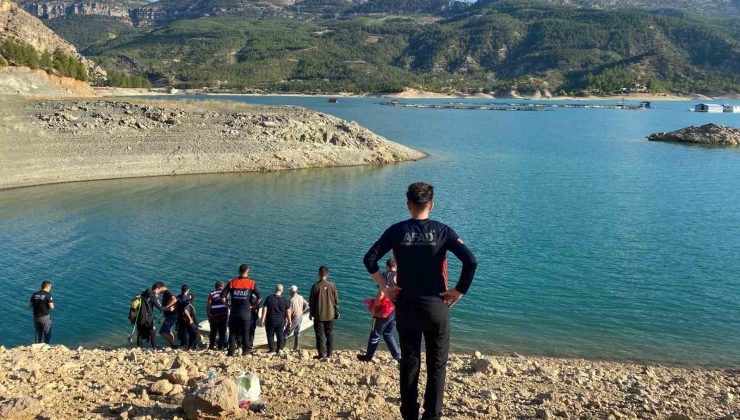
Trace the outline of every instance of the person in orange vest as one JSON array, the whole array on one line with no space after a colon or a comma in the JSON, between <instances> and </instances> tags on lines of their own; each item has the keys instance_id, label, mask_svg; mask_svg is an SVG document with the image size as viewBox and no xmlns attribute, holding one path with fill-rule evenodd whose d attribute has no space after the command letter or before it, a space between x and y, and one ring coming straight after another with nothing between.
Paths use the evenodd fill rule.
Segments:
<instances>
[{"instance_id":1,"label":"person in orange vest","mask_svg":"<svg viewBox=\"0 0 740 420\"><path fill-rule=\"evenodd\" d=\"M229 329L228 356L236 356L236 343L237 339L240 341L243 355L251 354L252 350L250 346L250 326L253 307L259 307L261 300L261 294L255 281L249 277L249 267L246 263L239 266L239 277L230 280L223 290L221 296L223 301L230 310L228 325ZM252 303L252 295L257 299Z\"/></svg>"}]
</instances>

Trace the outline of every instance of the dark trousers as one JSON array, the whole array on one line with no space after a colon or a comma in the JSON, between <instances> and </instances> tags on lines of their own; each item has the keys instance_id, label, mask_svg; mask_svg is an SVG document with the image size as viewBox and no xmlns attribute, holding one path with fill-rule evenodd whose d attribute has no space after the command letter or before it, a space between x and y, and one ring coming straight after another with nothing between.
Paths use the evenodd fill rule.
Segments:
<instances>
[{"instance_id":1,"label":"dark trousers","mask_svg":"<svg viewBox=\"0 0 740 420\"><path fill-rule=\"evenodd\" d=\"M156 349L156 336L155 332L154 325L137 325L137 346L142 347L147 341L150 342L152 349Z\"/></svg>"},{"instance_id":2,"label":"dark trousers","mask_svg":"<svg viewBox=\"0 0 740 420\"><path fill-rule=\"evenodd\" d=\"M396 324L396 317L394 312L386 318L381 318L375 317L373 320L373 327L368 342L366 356L368 360L372 358L377 349L381 337L383 338L391 354L394 359L399 359L401 355L393 334Z\"/></svg>"},{"instance_id":3,"label":"dark trousers","mask_svg":"<svg viewBox=\"0 0 740 420\"><path fill-rule=\"evenodd\" d=\"M284 347L285 343L284 324L270 325L272 324L266 323L265 328L267 337L269 352L281 351ZM277 337L277 349L275 346L275 337Z\"/></svg>"},{"instance_id":4,"label":"dark trousers","mask_svg":"<svg viewBox=\"0 0 740 420\"><path fill-rule=\"evenodd\" d=\"M44 343L49 344L51 338L52 328L52 322L49 314L44 316L34 318L35 335L34 342L37 343Z\"/></svg>"},{"instance_id":5,"label":"dark trousers","mask_svg":"<svg viewBox=\"0 0 740 420\"><path fill-rule=\"evenodd\" d=\"M215 317L209 318L210 331L209 336L209 349L214 349L223 350L226 346L226 337L227 323L228 317L224 315L225 316Z\"/></svg>"},{"instance_id":6,"label":"dark trousers","mask_svg":"<svg viewBox=\"0 0 740 420\"><path fill-rule=\"evenodd\" d=\"M314 329L316 337L316 348L320 357L329 357L332 355L333 345L333 321L322 321L314 320Z\"/></svg>"},{"instance_id":7,"label":"dark trousers","mask_svg":"<svg viewBox=\"0 0 740 420\"><path fill-rule=\"evenodd\" d=\"M250 328L249 327L250 334L249 339L248 348L251 349L254 347L253 345L259 316L257 311L252 311L251 315Z\"/></svg>"},{"instance_id":8,"label":"dark trousers","mask_svg":"<svg viewBox=\"0 0 740 420\"><path fill-rule=\"evenodd\" d=\"M233 315L229 317L228 325L229 329L229 333L228 352L230 356L235 354L237 339L240 343L244 354L251 352L251 347L249 347L250 339L250 326L251 318L250 314L245 317L237 315Z\"/></svg>"},{"instance_id":9,"label":"dark trousers","mask_svg":"<svg viewBox=\"0 0 740 420\"><path fill-rule=\"evenodd\" d=\"M434 298L426 299L400 297L396 305L397 321L401 350L400 374L401 414L404 420L417 419L419 414L418 393L418 386L420 366L421 340L424 337L426 352L427 381L424 396L424 419L438 419L442 416L444 390L450 338L449 308L445 302Z\"/></svg>"},{"instance_id":10,"label":"dark trousers","mask_svg":"<svg viewBox=\"0 0 740 420\"><path fill-rule=\"evenodd\" d=\"M178 339L179 339L181 347L186 348L188 347L189 333L189 326L186 325L188 321L184 320L181 321L179 319L176 325Z\"/></svg>"},{"instance_id":11,"label":"dark trousers","mask_svg":"<svg viewBox=\"0 0 740 420\"><path fill-rule=\"evenodd\" d=\"M186 327L187 343L187 348L191 350L195 350L199 348L200 342L200 332L198 326L199 325L195 322Z\"/></svg>"}]
</instances>

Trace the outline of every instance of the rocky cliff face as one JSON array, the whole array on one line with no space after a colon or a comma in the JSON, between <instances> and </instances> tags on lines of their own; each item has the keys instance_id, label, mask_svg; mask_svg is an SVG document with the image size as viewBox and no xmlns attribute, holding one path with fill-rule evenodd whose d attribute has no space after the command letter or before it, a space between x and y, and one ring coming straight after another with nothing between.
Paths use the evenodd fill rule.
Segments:
<instances>
[{"instance_id":1,"label":"rocky cliff face","mask_svg":"<svg viewBox=\"0 0 740 420\"><path fill-rule=\"evenodd\" d=\"M740 129L732 127L716 125L711 123L698 127L693 126L667 133L665 132L652 134L647 138L652 141L661 141L713 145L736 146L740 146Z\"/></svg>"},{"instance_id":2,"label":"rocky cliff face","mask_svg":"<svg viewBox=\"0 0 740 420\"><path fill-rule=\"evenodd\" d=\"M24 9L34 16L45 19L51 19L63 16L74 15L95 15L119 17L129 19L129 8L124 6L113 3L96 2L72 3L61 1L54 1L52 2L36 2L23 4Z\"/></svg>"},{"instance_id":3,"label":"rocky cliff face","mask_svg":"<svg viewBox=\"0 0 740 420\"><path fill-rule=\"evenodd\" d=\"M52 19L64 16L77 15L94 15L118 17L124 19L137 27L155 24L162 24L176 20L193 19L209 16L234 15L249 15L260 16L278 11L285 7L293 4L295 0L267 0L263 1L247 0L162 0L152 3L142 0L119 0L73 1L60 0L54 1L41 1L27 0L21 3L24 9L31 14L43 19Z\"/></svg>"},{"instance_id":4,"label":"rocky cliff face","mask_svg":"<svg viewBox=\"0 0 740 420\"><path fill-rule=\"evenodd\" d=\"M80 60L86 67L91 78L106 78L106 72L94 63L78 53L74 46L57 35L37 18L28 13L15 3L7 0L0 0L0 39L10 38L30 44L39 52L47 51L52 52L60 50Z\"/></svg>"}]
</instances>

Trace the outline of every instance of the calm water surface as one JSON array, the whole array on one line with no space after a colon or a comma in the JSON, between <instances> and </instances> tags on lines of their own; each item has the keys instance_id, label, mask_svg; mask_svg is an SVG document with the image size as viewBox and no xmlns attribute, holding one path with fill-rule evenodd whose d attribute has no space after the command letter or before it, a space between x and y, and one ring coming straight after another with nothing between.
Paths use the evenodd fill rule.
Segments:
<instances>
[{"instance_id":1,"label":"calm water surface","mask_svg":"<svg viewBox=\"0 0 740 420\"><path fill-rule=\"evenodd\" d=\"M657 109L642 112L566 109L548 112L447 111L382 107L373 99L344 99L332 106L323 98L277 97L229 97L244 102L300 105L356 121L388 138L430 153L424 161L379 167L320 169L261 174L209 175L135 179L42 186L0 192L0 311L4 322L0 345L26 345L34 337L27 301L42 279L52 278L58 308L54 314L54 341L70 345L123 345L130 329L125 316L130 298L157 279L173 286L190 283L201 308L213 282L233 277L237 264L247 261L262 288L268 292L276 282L296 284L307 294L319 264L328 264L340 289L342 317L336 328L337 339L343 347L363 347L369 328L369 317L362 301L374 291L361 263L363 253L389 224L407 217L403 193L408 182L425 179L438 187L434 217L452 225L479 257L479 271L469 295L453 309L453 345L455 349L656 361L664 363L740 366L740 150L647 142L647 134L710 122L739 126L740 115L688 113L689 103L659 103ZM459 273L459 264L451 263L452 278Z\"/></svg>"}]
</instances>

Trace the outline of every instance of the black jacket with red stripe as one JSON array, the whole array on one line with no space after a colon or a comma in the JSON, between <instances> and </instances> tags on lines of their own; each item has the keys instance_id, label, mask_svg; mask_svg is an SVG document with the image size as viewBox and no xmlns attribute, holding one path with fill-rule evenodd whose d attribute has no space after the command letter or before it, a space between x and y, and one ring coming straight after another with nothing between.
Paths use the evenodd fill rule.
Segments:
<instances>
[{"instance_id":1,"label":"black jacket with red stripe","mask_svg":"<svg viewBox=\"0 0 740 420\"><path fill-rule=\"evenodd\" d=\"M229 294L231 298L230 303L231 315L246 318L251 318L251 309L255 301L258 303L261 298L261 294L254 280L249 278L240 278L231 279L224 288L221 295L224 302L226 302Z\"/></svg>"},{"instance_id":2,"label":"black jacket with red stripe","mask_svg":"<svg viewBox=\"0 0 740 420\"><path fill-rule=\"evenodd\" d=\"M401 289L401 296L415 297L428 296L437 296L448 289L447 266L447 251L452 252L462 263L462 269L459 281L455 287L460 293L467 293L477 268L477 260L473 254L453 230L445 224L429 219L422 220L410 219L390 226L364 256L364 264L371 275L379 271L378 262L385 254L392 250L397 264L397 284Z\"/></svg>"}]
</instances>

